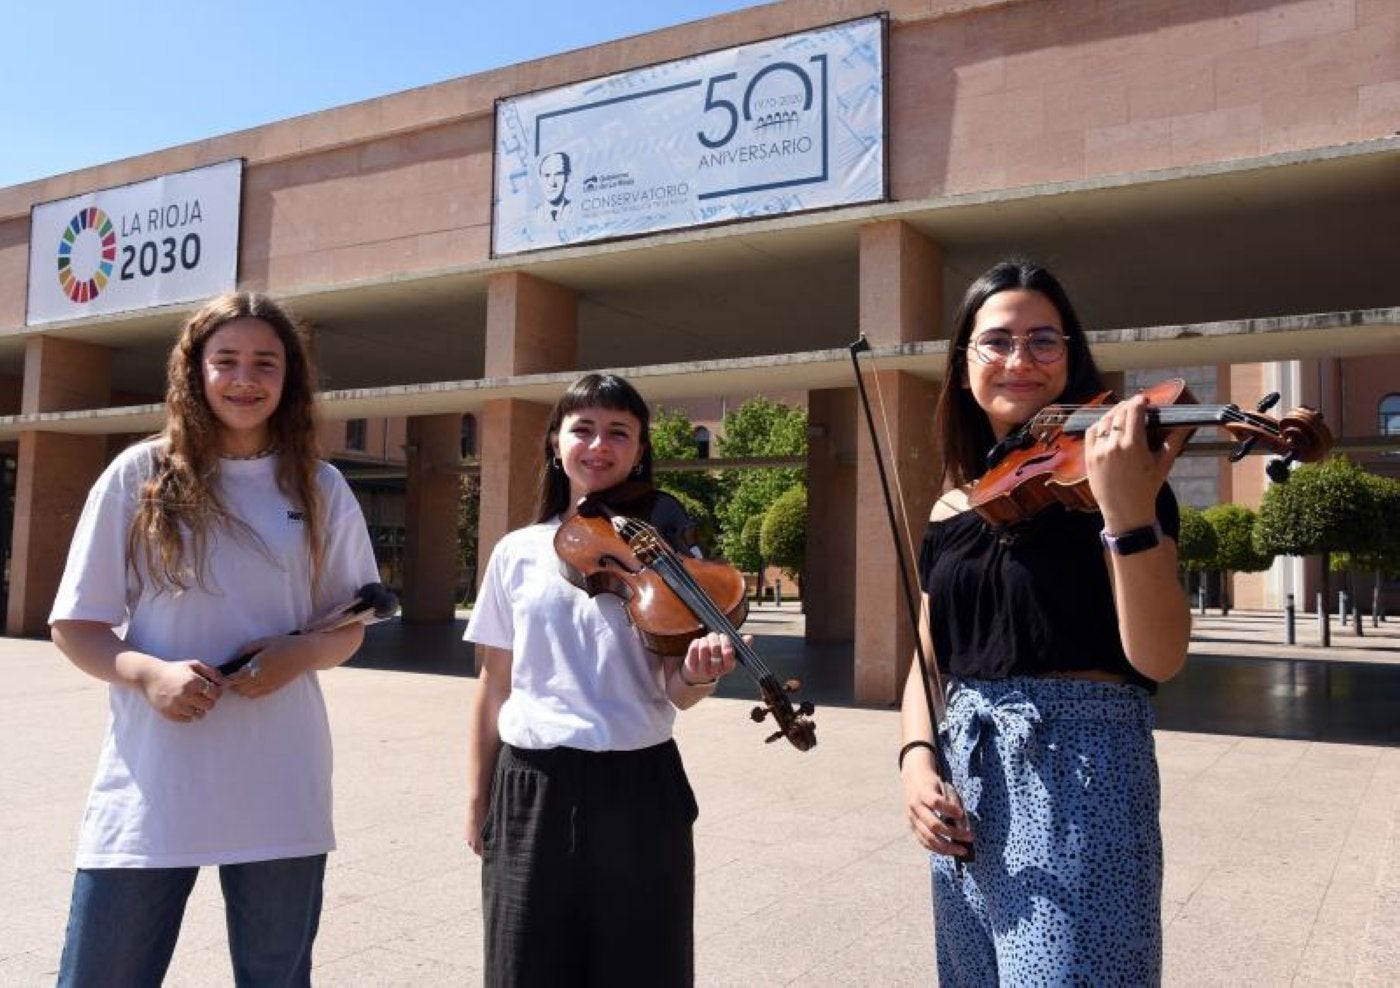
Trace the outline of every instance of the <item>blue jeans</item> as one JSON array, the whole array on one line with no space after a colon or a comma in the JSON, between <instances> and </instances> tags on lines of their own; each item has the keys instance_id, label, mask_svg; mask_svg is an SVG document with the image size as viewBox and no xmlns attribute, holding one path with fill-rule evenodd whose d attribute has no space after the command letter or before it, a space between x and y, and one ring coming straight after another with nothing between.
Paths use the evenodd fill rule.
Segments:
<instances>
[{"instance_id":1,"label":"blue jeans","mask_svg":"<svg viewBox=\"0 0 1400 988\"><path fill-rule=\"evenodd\" d=\"M95 985L140 988L161 984L174 951L187 900L200 870L196 867L156 868L80 869L76 875L58 981L59 988L88 988ZM316 856L225 865L219 867L235 981L238 986L309 986L312 946L318 929L326 854Z\"/></svg>"}]
</instances>

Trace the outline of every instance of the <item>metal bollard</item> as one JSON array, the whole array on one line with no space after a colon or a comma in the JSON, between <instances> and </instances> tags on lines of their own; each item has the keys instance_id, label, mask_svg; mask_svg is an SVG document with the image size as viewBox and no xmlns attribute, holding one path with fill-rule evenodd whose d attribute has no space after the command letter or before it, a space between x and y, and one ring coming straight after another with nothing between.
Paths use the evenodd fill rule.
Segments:
<instances>
[{"instance_id":1,"label":"metal bollard","mask_svg":"<svg viewBox=\"0 0 1400 988\"><path fill-rule=\"evenodd\" d=\"M1329 639L1329 618L1328 613L1325 608L1325 602L1321 591L1316 591L1316 609L1319 639L1326 645Z\"/></svg>"},{"instance_id":2,"label":"metal bollard","mask_svg":"<svg viewBox=\"0 0 1400 988\"><path fill-rule=\"evenodd\" d=\"M1345 627L1348 614L1348 600L1346 590L1340 590L1338 593L1338 608L1337 613L1339 625Z\"/></svg>"},{"instance_id":3,"label":"metal bollard","mask_svg":"<svg viewBox=\"0 0 1400 988\"><path fill-rule=\"evenodd\" d=\"M1296 644L1296 631L1295 627L1296 611L1294 595L1290 592L1286 598L1285 616L1286 644L1291 645Z\"/></svg>"}]
</instances>

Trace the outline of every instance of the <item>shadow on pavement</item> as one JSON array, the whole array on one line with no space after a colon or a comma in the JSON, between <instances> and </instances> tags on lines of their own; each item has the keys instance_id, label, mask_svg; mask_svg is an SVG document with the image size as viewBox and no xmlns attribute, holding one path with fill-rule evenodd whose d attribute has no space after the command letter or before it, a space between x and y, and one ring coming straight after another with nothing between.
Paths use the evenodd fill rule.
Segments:
<instances>
[{"instance_id":1,"label":"shadow on pavement","mask_svg":"<svg viewBox=\"0 0 1400 988\"><path fill-rule=\"evenodd\" d=\"M1156 698L1159 728L1172 731L1374 745L1400 745L1400 664L1208 654L1215 641L1198 642L1182 674L1162 686ZM474 676L474 648L462 640L465 619L452 622L416 625L393 620L367 628L365 644L350 666L457 676ZM808 644L801 634L766 633L756 636L755 649L780 682L793 676L803 683L794 700L810 700L817 706L816 723L823 706L872 706L887 708L895 704L855 704L853 646L848 643ZM722 682L715 695L731 699L757 699L757 688L747 675L737 671Z\"/></svg>"},{"instance_id":2,"label":"shadow on pavement","mask_svg":"<svg viewBox=\"0 0 1400 988\"><path fill-rule=\"evenodd\" d=\"M1226 656L1193 653L1181 675L1162 686L1156 698L1157 726L1165 730L1372 745L1400 745L1400 665L1332 660L1311 660Z\"/></svg>"},{"instance_id":3,"label":"shadow on pavement","mask_svg":"<svg viewBox=\"0 0 1400 988\"><path fill-rule=\"evenodd\" d=\"M367 627L363 646L348 664L353 667L460 676L475 676L474 646L461 639L467 622L463 617L451 622L411 624L395 618Z\"/></svg>"}]
</instances>

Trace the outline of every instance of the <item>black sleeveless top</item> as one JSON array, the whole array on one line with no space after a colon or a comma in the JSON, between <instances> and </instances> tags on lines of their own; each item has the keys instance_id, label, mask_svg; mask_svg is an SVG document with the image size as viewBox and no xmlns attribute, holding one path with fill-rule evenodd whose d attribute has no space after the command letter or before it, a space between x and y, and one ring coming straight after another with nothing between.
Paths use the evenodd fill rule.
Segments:
<instances>
[{"instance_id":1,"label":"black sleeveless top","mask_svg":"<svg viewBox=\"0 0 1400 988\"><path fill-rule=\"evenodd\" d=\"M928 523L919 560L920 581L929 596L931 637L939 669L956 677L994 679L1054 672L1096 670L1120 674L1155 693L1155 683L1132 668L1122 648L1110 579L1099 534L1104 526L1101 513L1077 511L1055 505L1014 526L993 526L971 509L947 519ZM1180 528L1178 504L1169 486L1162 485L1155 508L1163 531L1175 540Z\"/></svg>"}]
</instances>

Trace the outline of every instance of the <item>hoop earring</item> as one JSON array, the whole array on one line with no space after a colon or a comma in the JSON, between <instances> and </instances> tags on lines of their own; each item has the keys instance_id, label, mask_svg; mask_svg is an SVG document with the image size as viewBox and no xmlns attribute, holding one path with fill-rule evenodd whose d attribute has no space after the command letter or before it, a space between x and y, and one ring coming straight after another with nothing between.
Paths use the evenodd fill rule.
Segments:
<instances>
[{"instance_id":1,"label":"hoop earring","mask_svg":"<svg viewBox=\"0 0 1400 988\"><path fill-rule=\"evenodd\" d=\"M562 469L562 464L560 459L556 454L548 463L548 467L551 469Z\"/></svg>"},{"instance_id":2,"label":"hoop earring","mask_svg":"<svg viewBox=\"0 0 1400 988\"><path fill-rule=\"evenodd\" d=\"M631 477L640 477L642 474L642 465L639 461L634 467L631 472Z\"/></svg>"}]
</instances>

